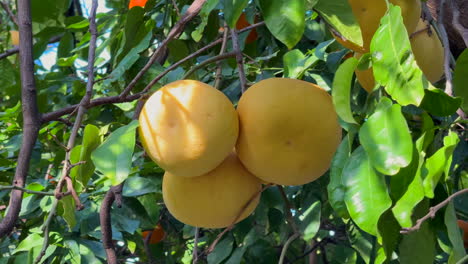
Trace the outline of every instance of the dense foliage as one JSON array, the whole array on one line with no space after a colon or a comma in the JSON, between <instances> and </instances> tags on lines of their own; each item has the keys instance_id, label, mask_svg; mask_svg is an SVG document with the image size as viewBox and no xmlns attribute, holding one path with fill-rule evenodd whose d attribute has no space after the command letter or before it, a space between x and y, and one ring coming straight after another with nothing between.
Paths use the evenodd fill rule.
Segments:
<instances>
[{"instance_id":1,"label":"dense foliage","mask_svg":"<svg viewBox=\"0 0 468 264\"><path fill-rule=\"evenodd\" d=\"M468 188L466 120L462 111L468 112L468 54L466 50L457 58L454 68L453 90L456 97L445 94L446 81L432 84L426 80L412 55L410 42L398 8L391 5L374 37L368 54L356 59L334 39L329 30L330 26L358 43L359 27L346 0L261 0L253 1L207 0L198 15L185 24L181 35L167 43L167 48L131 90L131 95L139 94L155 78L186 57L190 59L173 68L148 89L153 92L163 85L181 79L195 79L216 86L236 105L241 95L241 84L238 67L242 64L248 85L273 77L295 78L315 83L331 93L343 130L343 140L327 173L314 182L301 186L269 187L262 192L260 203L253 214L224 235L210 254L205 253L223 229L196 229L174 219L164 206L161 189L163 171L145 154L137 134L138 121L133 121L139 98L91 105L84 116L75 144L69 153L71 164L81 163L69 170L69 176L84 208L78 208L71 194L58 200L53 193L63 175L62 169L77 111L69 111L60 116L54 112L79 103L85 94L88 81L87 65L91 36L89 29L90 1L54 0L31 0L34 70L38 107L43 117L53 116L42 123L32 153L25 188L34 192L24 193L19 218L10 234L0 238L0 263L33 263L41 253L40 263L105 263L107 258L102 239L100 216L102 203L110 187L123 183L121 207L113 206L111 210L112 236L117 256L120 262L191 263L195 244L199 263L275 263L279 260L284 263L458 263L467 256L457 219L468 220L468 198L466 194L456 197L414 231L406 234L399 231L411 227L435 206L457 191ZM164 1L148 0L144 8L138 6L128 9L128 1L107 0L98 2L107 8L96 15L98 34L92 102L102 98L119 96L145 66L192 3L188 0ZM7 213L14 176L23 137L23 124L19 53L0 59L0 220ZM266 21L256 27L256 41L246 41L250 31L238 34L244 61L240 65L234 56L218 57L236 50L226 31L234 27L242 12L250 24ZM0 9L0 54L13 48L9 31L19 29L4 9ZM372 93L366 92L355 79L353 70L372 68L378 86ZM152 244L141 232L156 228L164 230L164 238ZM224 36L227 50L221 50L221 40L194 56L196 52ZM8 1L7 6L17 15L16 4Z\"/></svg>"}]
</instances>

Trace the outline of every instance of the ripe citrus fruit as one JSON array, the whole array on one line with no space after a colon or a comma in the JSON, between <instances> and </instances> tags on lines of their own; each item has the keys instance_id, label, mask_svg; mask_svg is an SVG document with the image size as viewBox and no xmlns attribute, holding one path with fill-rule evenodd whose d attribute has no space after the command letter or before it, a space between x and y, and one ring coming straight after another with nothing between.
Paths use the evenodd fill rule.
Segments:
<instances>
[{"instance_id":1,"label":"ripe citrus fruit","mask_svg":"<svg viewBox=\"0 0 468 264\"><path fill-rule=\"evenodd\" d=\"M380 24L381 19L387 10L387 8L385 0L348 0L354 15L360 26L365 51L369 51L370 43L373 36ZM390 3L400 6L403 19L407 32L413 32L418 22L421 12L421 5L420 0L390 0ZM357 51L362 53L362 51L356 50Z\"/></svg>"},{"instance_id":2,"label":"ripe citrus fruit","mask_svg":"<svg viewBox=\"0 0 468 264\"><path fill-rule=\"evenodd\" d=\"M208 84L192 80L181 80L166 85L153 94L146 102L139 117L140 124L139 131L143 146L150 157L162 168L175 174L190 177L199 176L217 167L233 149L238 135L238 116L232 103L224 94Z\"/></svg>"},{"instance_id":3,"label":"ripe citrus fruit","mask_svg":"<svg viewBox=\"0 0 468 264\"><path fill-rule=\"evenodd\" d=\"M152 231L151 236L149 242L149 244L154 244L158 243L163 240L165 236L165 232L163 228L159 223ZM150 233L151 231L151 230L149 231L144 231L143 230L142 235L144 241Z\"/></svg>"},{"instance_id":4,"label":"ripe citrus fruit","mask_svg":"<svg viewBox=\"0 0 468 264\"><path fill-rule=\"evenodd\" d=\"M245 13L242 13L238 20L236 24L236 29L240 30L251 25L251 24L247 21ZM256 29L252 29L246 39L246 44L249 44L257 40L258 36Z\"/></svg>"},{"instance_id":5,"label":"ripe citrus fruit","mask_svg":"<svg viewBox=\"0 0 468 264\"><path fill-rule=\"evenodd\" d=\"M128 9L129 8L130 9L135 6L139 6L144 8L146 4L147 0L130 0L129 5Z\"/></svg>"},{"instance_id":6,"label":"ripe citrus fruit","mask_svg":"<svg viewBox=\"0 0 468 264\"><path fill-rule=\"evenodd\" d=\"M372 67L365 70L360 70L356 69L355 71L356 77L359 83L368 93L372 92L375 86L375 79L373 75L373 72ZM354 54L355 58L359 60L362 55L363 54L357 53Z\"/></svg>"},{"instance_id":7,"label":"ripe citrus fruit","mask_svg":"<svg viewBox=\"0 0 468 264\"><path fill-rule=\"evenodd\" d=\"M188 178L168 172L166 172L163 178L163 198L169 212L177 219L186 224L199 227L210 228L221 228L229 226L239 214L244 207L254 196L258 194L243 212L236 222L239 222L251 214L259 203L261 184L258 178L257 178L247 171L238 159L236 155L232 153L217 167L213 170L201 176Z\"/></svg>"},{"instance_id":8,"label":"ripe citrus fruit","mask_svg":"<svg viewBox=\"0 0 468 264\"><path fill-rule=\"evenodd\" d=\"M444 73L444 50L441 41L438 36L436 32L432 26L430 26L430 30L423 30L428 28L428 24L421 19L420 19L414 34L412 38L410 39L413 53L414 53L415 59L418 65L421 69L428 80L433 83L441 79Z\"/></svg>"},{"instance_id":9,"label":"ripe citrus fruit","mask_svg":"<svg viewBox=\"0 0 468 264\"><path fill-rule=\"evenodd\" d=\"M328 170L332 158L341 140L341 130L331 97L326 91L314 84L299 80L282 78L270 78L256 83L243 94L238 104L238 110L240 121L240 128L239 137L236 147L239 158L248 170L264 181L284 185L301 185L313 181L322 175Z\"/></svg>"}]
</instances>

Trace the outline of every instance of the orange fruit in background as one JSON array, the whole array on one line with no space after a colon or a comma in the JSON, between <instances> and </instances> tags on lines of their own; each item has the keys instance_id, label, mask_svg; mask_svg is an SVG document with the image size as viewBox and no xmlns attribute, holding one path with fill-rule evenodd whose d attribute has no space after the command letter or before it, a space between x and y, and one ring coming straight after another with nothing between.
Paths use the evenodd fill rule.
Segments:
<instances>
[{"instance_id":1,"label":"orange fruit in background","mask_svg":"<svg viewBox=\"0 0 468 264\"><path fill-rule=\"evenodd\" d=\"M149 244L154 244L158 243L163 240L165 236L165 232L163 228L159 223L152 231L151 238L150 237ZM150 233L151 231L143 231L142 234L143 240L145 241L147 237Z\"/></svg>"},{"instance_id":2,"label":"orange fruit in background","mask_svg":"<svg viewBox=\"0 0 468 264\"><path fill-rule=\"evenodd\" d=\"M12 30L11 32L10 30L11 40L12 45L17 46L19 45L19 32L15 30Z\"/></svg>"},{"instance_id":3,"label":"orange fruit in background","mask_svg":"<svg viewBox=\"0 0 468 264\"><path fill-rule=\"evenodd\" d=\"M461 220L457 220L457 223L459 227L463 230L463 235L464 247L467 248L468 248L468 222L466 221Z\"/></svg>"},{"instance_id":4,"label":"orange fruit in background","mask_svg":"<svg viewBox=\"0 0 468 264\"><path fill-rule=\"evenodd\" d=\"M130 0L129 5L129 9L130 9L135 6L139 6L143 8L145 7L147 0Z\"/></svg>"},{"instance_id":5,"label":"orange fruit in background","mask_svg":"<svg viewBox=\"0 0 468 264\"><path fill-rule=\"evenodd\" d=\"M245 13L242 13L238 20L236 24L236 29L239 30L252 25L247 21ZM248 44L249 44L257 40L258 36L256 29L252 29L246 39L245 43Z\"/></svg>"}]
</instances>

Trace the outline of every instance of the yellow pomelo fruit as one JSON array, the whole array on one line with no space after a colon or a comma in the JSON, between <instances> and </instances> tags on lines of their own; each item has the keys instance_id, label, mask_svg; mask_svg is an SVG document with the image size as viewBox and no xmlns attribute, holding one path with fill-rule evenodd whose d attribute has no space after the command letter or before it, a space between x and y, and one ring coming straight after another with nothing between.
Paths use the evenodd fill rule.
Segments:
<instances>
[{"instance_id":1,"label":"yellow pomelo fruit","mask_svg":"<svg viewBox=\"0 0 468 264\"><path fill-rule=\"evenodd\" d=\"M374 79L372 67L371 68L364 70L360 70L356 69L355 71L356 77L359 83L368 93L372 92L375 86L375 79ZM359 60L362 55L363 54L357 53L355 53L354 57Z\"/></svg>"},{"instance_id":2,"label":"yellow pomelo fruit","mask_svg":"<svg viewBox=\"0 0 468 264\"><path fill-rule=\"evenodd\" d=\"M166 172L163 178L163 198L169 212L177 219L186 224L198 227L209 228L221 228L226 227L233 223L237 216L244 210L236 222L243 220L254 211L259 202L262 187L259 179L252 175L241 163L235 154L231 153L219 166L206 174L196 177L182 177L185 175L178 175ZM249 206L245 207L250 200Z\"/></svg>"},{"instance_id":3,"label":"yellow pomelo fruit","mask_svg":"<svg viewBox=\"0 0 468 264\"><path fill-rule=\"evenodd\" d=\"M436 32L432 26L430 26L430 31L423 29L428 29L428 25L421 18L415 31L416 32L410 40L413 53L416 61L418 65L421 69L428 80L433 83L441 79L444 73L444 51L443 46ZM421 30L424 31L417 32Z\"/></svg>"},{"instance_id":4,"label":"yellow pomelo fruit","mask_svg":"<svg viewBox=\"0 0 468 264\"><path fill-rule=\"evenodd\" d=\"M19 40L19 32L17 31L10 31L11 39L11 41L12 45L17 46L18 46L20 41Z\"/></svg>"},{"instance_id":5,"label":"yellow pomelo fruit","mask_svg":"<svg viewBox=\"0 0 468 264\"><path fill-rule=\"evenodd\" d=\"M370 43L373 36L380 24L381 19L387 10L387 8L385 0L348 0L354 15L360 26L364 45L364 50L369 52ZM407 30L407 32L413 32L417 25L421 12L421 5L420 0L389 0L390 3L400 6L404 23Z\"/></svg>"},{"instance_id":6,"label":"yellow pomelo fruit","mask_svg":"<svg viewBox=\"0 0 468 264\"><path fill-rule=\"evenodd\" d=\"M146 102L139 117L140 125L139 131L143 146L150 157L162 168L175 174L190 177L198 176L210 171L220 164L232 150L237 139L239 127L237 114L233 105L225 95L211 86L198 81L190 80L181 80L166 85L153 94Z\"/></svg>"},{"instance_id":7,"label":"yellow pomelo fruit","mask_svg":"<svg viewBox=\"0 0 468 264\"><path fill-rule=\"evenodd\" d=\"M328 170L332 158L341 140L341 130L331 97L326 91L314 84L300 80L281 78L270 78L259 82L252 86L242 95L237 108L240 120L240 132L236 148L239 158L249 171L264 181L284 185L302 185L317 179Z\"/></svg>"}]
</instances>

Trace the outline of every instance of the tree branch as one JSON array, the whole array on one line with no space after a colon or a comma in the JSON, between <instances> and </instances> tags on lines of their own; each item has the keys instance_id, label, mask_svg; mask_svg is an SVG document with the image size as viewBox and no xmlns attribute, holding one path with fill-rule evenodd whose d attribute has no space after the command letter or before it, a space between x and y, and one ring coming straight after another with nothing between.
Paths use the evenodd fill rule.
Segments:
<instances>
[{"instance_id":1,"label":"tree branch","mask_svg":"<svg viewBox=\"0 0 468 264\"><path fill-rule=\"evenodd\" d=\"M191 68L182 78L182 79L186 79L187 78L192 74L198 70L211 63L226 59L227 58L235 57L236 56L236 52L229 52L231 53L226 53L215 56L210 58Z\"/></svg>"},{"instance_id":2,"label":"tree branch","mask_svg":"<svg viewBox=\"0 0 468 264\"><path fill-rule=\"evenodd\" d=\"M152 55L147 63L139 72L135 77L123 91L120 95L120 98L125 98L127 96L137 83L156 61L161 55L165 53L168 43L179 36L183 31L186 24L196 16L200 12L202 7L206 0L195 0L190 6L187 10L183 17L179 20L169 33L168 35Z\"/></svg>"},{"instance_id":3,"label":"tree branch","mask_svg":"<svg viewBox=\"0 0 468 264\"><path fill-rule=\"evenodd\" d=\"M449 42L447 32L444 26L443 19L444 21L444 11L445 7L444 6L446 1L445 0L441 0L440 4L440 8L438 16L438 26L440 34L441 39L443 43L444 49L444 69L446 80L446 82L445 93L449 95L449 96L453 96L452 79L452 74L450 66L450 61L451 55Z\"/></svg>"},{"instance_id":4,"label":"tree branch","mask_svg":"<svg viewBox=\"0 0 468 264\"><path fill-rule=\"evenodd\" d=\"M12 21L18 26L19 26L19 25L18 21L16 17L11 10L8 4L2 1L0 1L0 4L4 10L5 10Z\"/></svg>"},{"instance_id":5,"label":"tree branch","mask_svg":"<svg viewBox=\"0 0 468 264\"><path fill-rule=\"evenodd\" d=\"M26 193L31 194L41 195L48 196L54 196L54 193L52 192L47 192L35 191L24 188L17 186L1 186L0 184L0 191L5 190L19 190Z\"/></svg>"},{"instance_id":6,"label":"tree branch","mask_svg":"<svg viewBox=\"0 0 468 264\"><path fill-rule=\"evenodd\" d=\"M294 233L291 237L289 237L287 241L285 243L282 249L278 263L279 264L283 264L286 254L287 250L289 246L295 239L299 237L299 235L298 233Z\"/></svg>"},{"instance_id":7,"label":"tree branch","mask_svg":"<svg viewBox=\"0 0 468 264\"><path fill-rule=\"evenodd\" d=\"M219 90L221 84L222 72L222 63L219 61L217 64L217 69L214 83L214 87ZM227 26L226 21L224 24L223 40L221 46L219 55L223 54L225 52L227 44L229 29Z\"/></svg>"},{"instance_id":8,"label":"tree branch","mask_svg":"<svg viewBox=\"0 0 468 264\"><path fill-rule=\"evenodd\" d=\"M459 33L463 40L466 46L468 47L468 29L463 26L460 22L460 12L457 5L457 7L452 6L455 4L453 0L450 0L452 7L450 10L452 10L453 17L452 18L452 22L454 26L454 27Z\"/></svg>"},{"instance_id":9,"label":"tree branch","mask_svg":"<svg viewBox=\"0 0 468 264\"><path fill-rule=\"evenodd\" d=\"M37 95L34 74L32 34L32 27L30 1L26 0L18 0L18 7L19 32L21 40L19 49L20 55L22 111L23 115L23 139L17 162L17 166L12 186L24 187L29 167L32 151L37 138L40 126L40 116L37 104ZM0 238L9 234L13 228L18 218L22 203L23 191L14 188L10 195L9 208L5 216L0 223Z\"/></svg>"},{"instance_id":10,"label":"tree branch","mask_svg":"<svg viewBox=\"0 0 468 264\"><path fill-rule=\"evenodd\" d=\"M117 200L117 206L121 208L121 195L123 187L123 183L119 184L110 188L101 204L100 213L100 220L102 237L102 241L107 257L107 264L117 264L117 258L112 240L112 232L110 212L113 203Z\"/></svg>"},{"instance_id":11,"label":"tree branch","mask_svg":"<svg viewBox=\"0 0 468 264\"><path fill-rule=\"evenodd\" d=\"M240 48L237 29L233 28L230 31L232 40L233 50L235 51L236 55L236 62L237 60L239 78L241 86L241 92L243 93L246 91L247 87L247 82L244 70L243 57L242 50L241 52Z\"/></svg>"},{"instance_id":12,"label":"tree branch","mask_svg":"<svg viewBox=\"0 0 468 264\"><path fill-rule=\"evenodd\" d=\"M454 193L447 198L443 201L435 206L430 208L428 214L421 218L416 221L416 225L412 227L408 228L404 228L399 232L402 234L407 234L420 229L422 223L430 218L434 218L437 211L444 207L452 200L457 196L467 193L468 193L468 188L466 188Z\"/></svg>"},{"instance_id":13,"label":"tree branch","mask_svg":"<svg viewBox=\"0 0 468 264\"><path fill-rule=\"evenodd\" d=\"M192 255L193 255L192 260L192 264L196 264L198 261L198 247L199 231L199 227L195 227L194 242L193 250Z\"/></svg>"}]
</instances>

